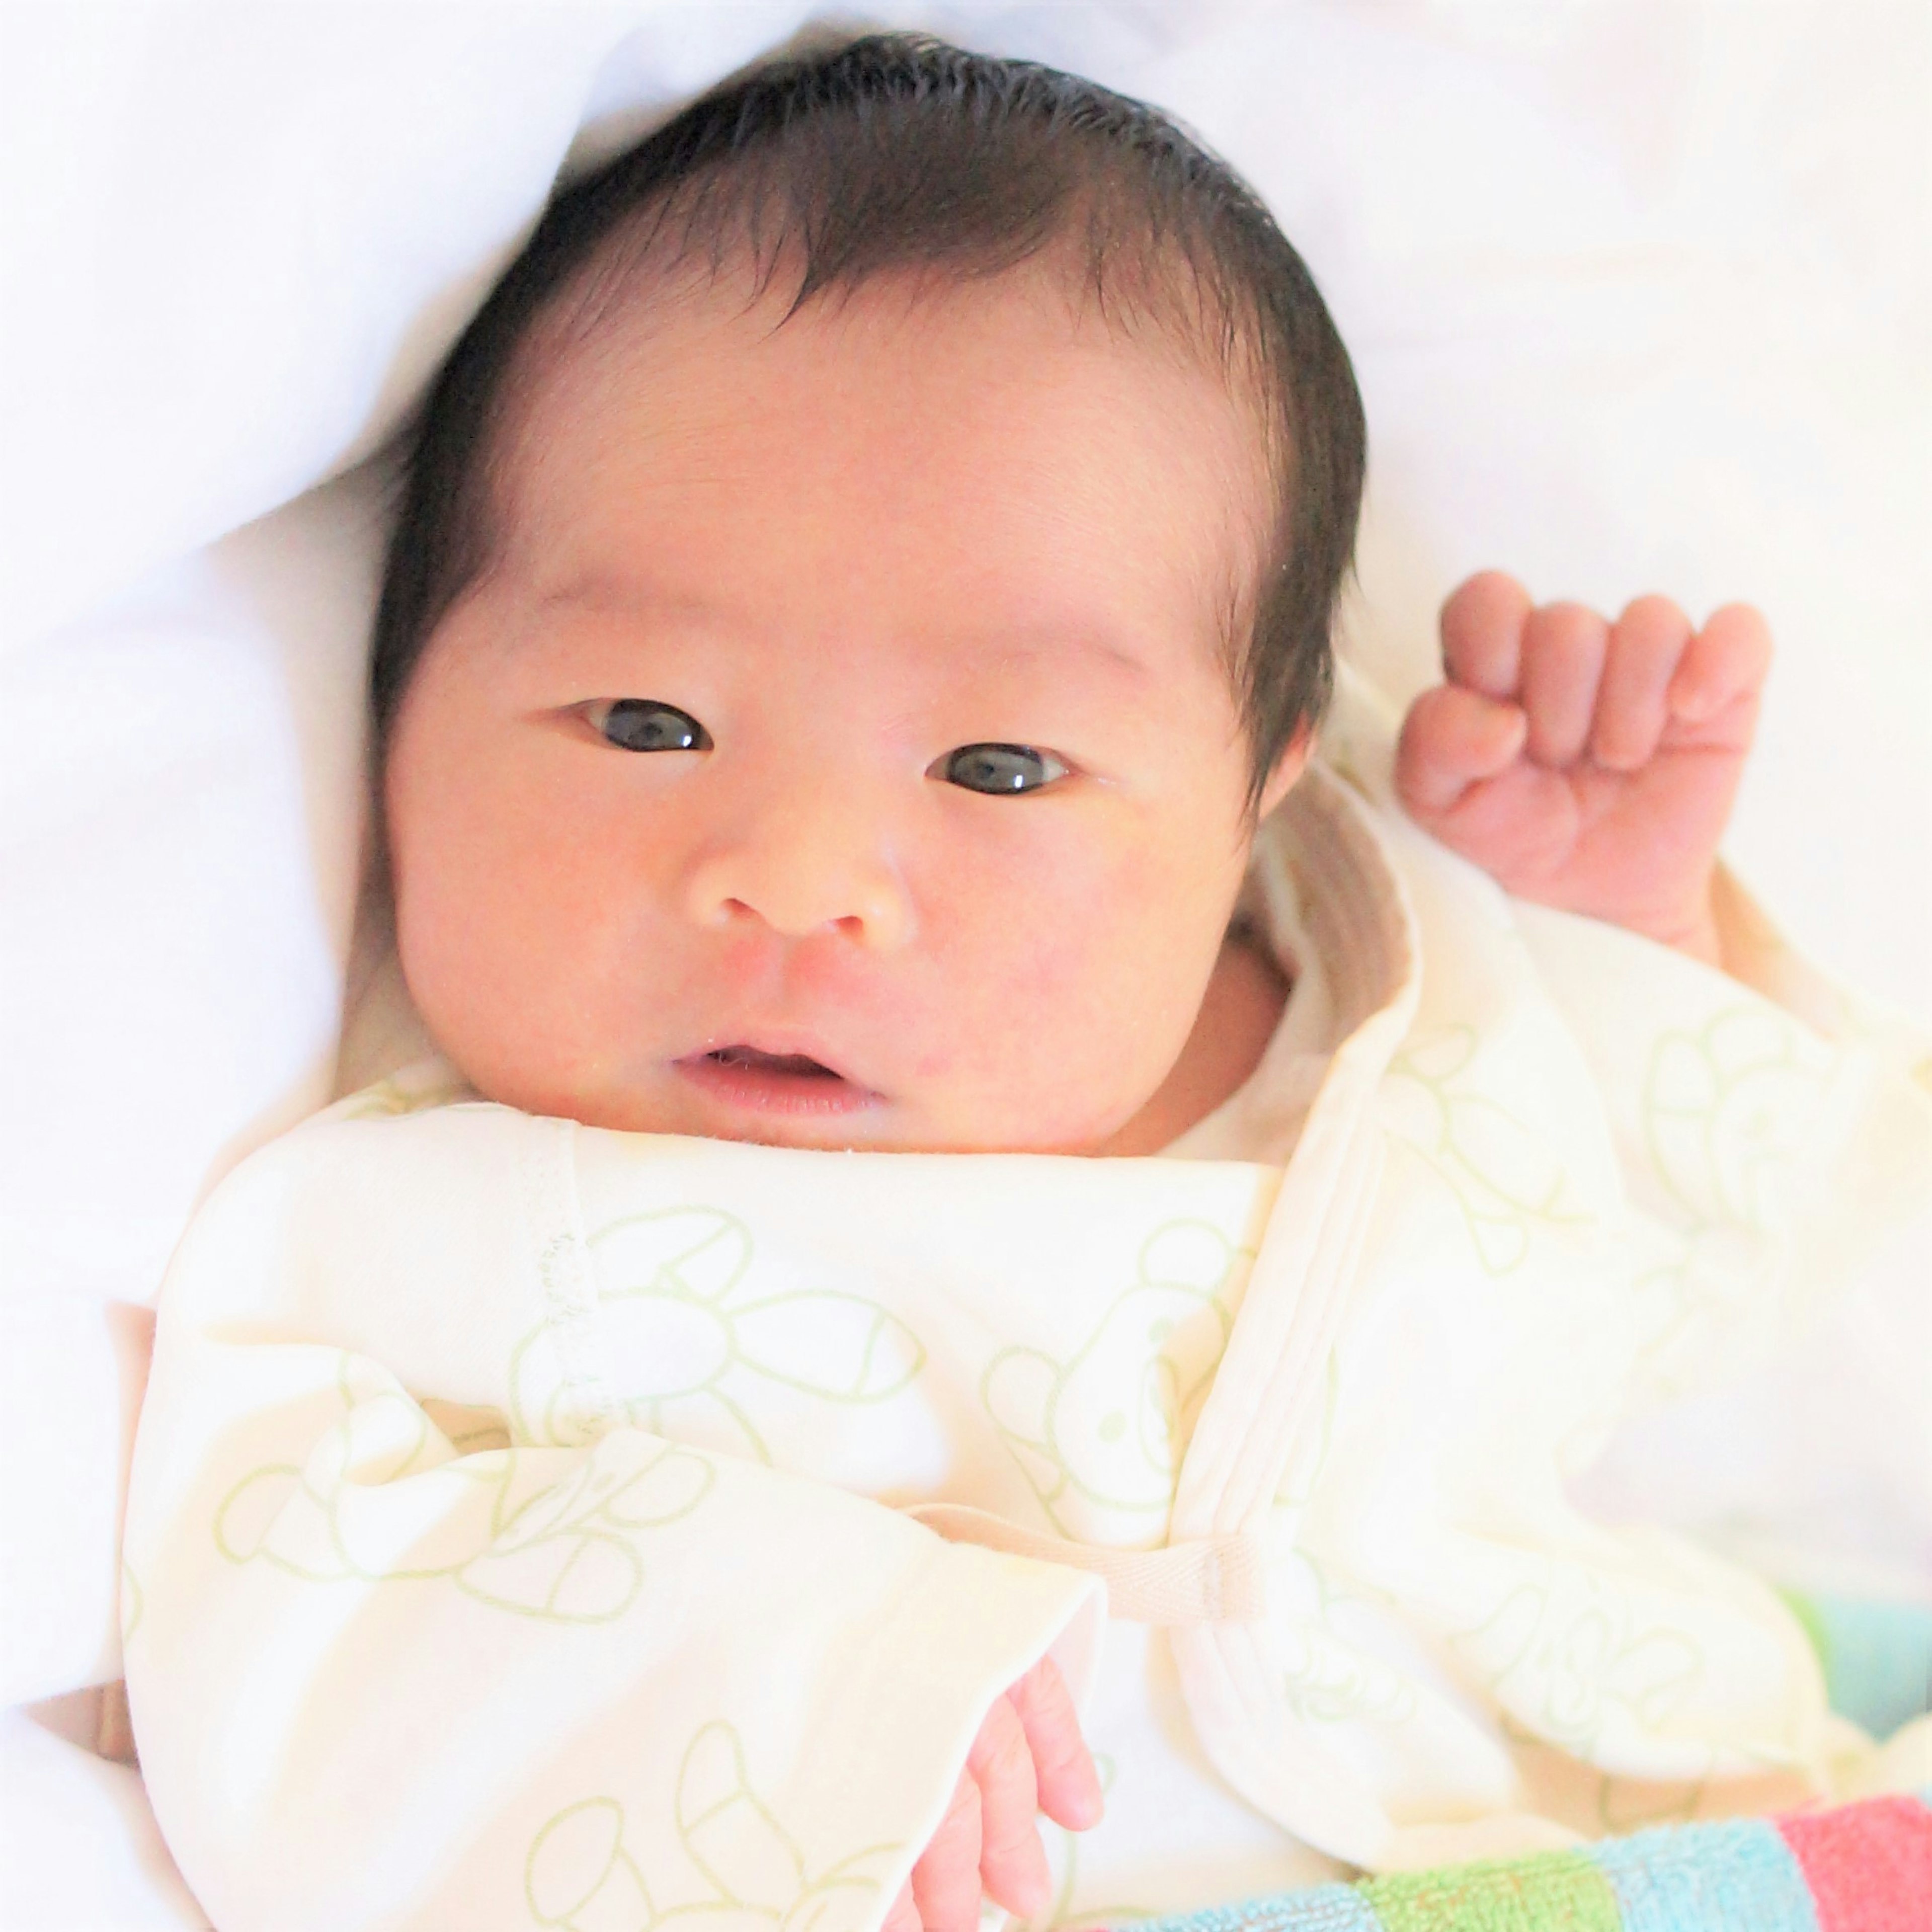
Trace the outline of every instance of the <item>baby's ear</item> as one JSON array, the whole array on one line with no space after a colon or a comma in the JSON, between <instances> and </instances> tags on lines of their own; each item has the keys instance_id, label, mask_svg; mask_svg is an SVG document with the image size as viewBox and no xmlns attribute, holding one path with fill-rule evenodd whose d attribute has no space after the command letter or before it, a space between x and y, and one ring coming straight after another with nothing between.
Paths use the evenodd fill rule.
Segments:
<instances>
[{"instance_id":1,"label":"baby's ear","mask_svg":"<svg viewBox=\"0 0 1932 1932\"><path fill-rule=\"evenodd\" d=\"M1289 742L1276 757L1261 794L1257 808L1257 818L1265 818L1282 803L1304 770L1315 746L1315 732L1311 722L1304 719Z\"/></svg>"}]
</instances>

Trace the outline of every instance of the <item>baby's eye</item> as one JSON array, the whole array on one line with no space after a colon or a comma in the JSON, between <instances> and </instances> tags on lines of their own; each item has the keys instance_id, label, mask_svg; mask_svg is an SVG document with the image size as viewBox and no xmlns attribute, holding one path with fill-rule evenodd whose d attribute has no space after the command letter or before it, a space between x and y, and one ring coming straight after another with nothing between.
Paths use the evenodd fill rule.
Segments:
<instances>
[{"instance_id":1,"label":"baby's eye","mask_svg":"<svg viewBox=\"0 0 1932 1932\"><path fill-rule=\"evenodd\" d=\"M592 710L592 721L609 742L620 748L632 752L700 751L711 748L712 740L700 722L678 707L654 700L626 698Z\"/></svg>"},{"instance_id":2,"label":"baby's eye","mask_svg":"<svg viewBox=\"0 0 1932 1932\"><path fill-rule=\"evenodd\" d=\"M969 790L992 794L1018 794L1038 789L1066 775L1068 767L1052 754L1026 746L982 742L958 748L934 762L928 773Z\"/></svg>"}]
</instances>

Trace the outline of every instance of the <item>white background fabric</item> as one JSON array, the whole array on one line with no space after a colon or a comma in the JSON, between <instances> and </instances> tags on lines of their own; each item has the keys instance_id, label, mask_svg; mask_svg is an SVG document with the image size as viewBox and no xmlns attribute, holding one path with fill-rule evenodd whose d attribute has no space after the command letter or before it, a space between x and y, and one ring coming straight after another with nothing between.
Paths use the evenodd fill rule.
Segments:
<instances>
[{"instance_id":1,"label":"white background fabric","mask_svg":"<svg viewBox=\"0 0 1932 1932\"><path fill-rule=\"evenodd\" d=\"M0 14L0 1221L4 1453L8 1571L0 1702L27 1702L114 1675L112 1533L146 1304L193 1202L235 1157L316 1103L328 1084L359 850L359 666L382 503L368 471L278 509L377 447L530 218L581 123L596 152L803 21L803 4L16 4ZM1664 587L1699 611L1742 595L1768 610L1782 653L1730 850L1798 940L1874 991L1924 1007L1932 986L1932 358L1923 104L1932 93L1932 17L1916 0L1537 5L1493 0L1003 5L878 5L879 17L1078 68L1178 111L1255 180L1313 266L1355 355L1370 410L1374 464L1351 648L1398 688L1427 676L1432 607L1467 569L1501 562L1545 594L1608 601ZM170 1922L133 1848L80 1877L72 1845L122 1837L125 1774L38 1768L49 1748L10 1720L8 1918L26 1926ZM1834 1345L1843 1383L1876 1364L1910 1388L1915 1347L1872 1312ZM1686 1508L1721 1512L1767 1486L1766 1460L1702 1464ZM1812 1425L1821 1442L1858 1426L1844 1388Z\"/></svg>"}]
</instances>

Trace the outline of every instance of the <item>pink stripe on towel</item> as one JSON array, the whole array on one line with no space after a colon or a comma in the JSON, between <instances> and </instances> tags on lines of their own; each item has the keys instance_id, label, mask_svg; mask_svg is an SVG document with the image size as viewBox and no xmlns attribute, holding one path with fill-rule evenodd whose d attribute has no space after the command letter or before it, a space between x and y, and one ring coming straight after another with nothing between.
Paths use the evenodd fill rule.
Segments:
<instances>
[{"instance_id":1,"label":"pink stripe on towel","mask_svg":"<svg viewBox=\"0 0 1932 1932\"><path fill-rule=\"evenodd\" d=\"M1798 1861L1813 1894L1821 1932L1924 1932L1932 1920L1932 1811L1916 1798L1894 1797L1861 1802L1832 1810L1784 1816L1775 1821L1778 1830Z\"/></svg>"}]
</instances>

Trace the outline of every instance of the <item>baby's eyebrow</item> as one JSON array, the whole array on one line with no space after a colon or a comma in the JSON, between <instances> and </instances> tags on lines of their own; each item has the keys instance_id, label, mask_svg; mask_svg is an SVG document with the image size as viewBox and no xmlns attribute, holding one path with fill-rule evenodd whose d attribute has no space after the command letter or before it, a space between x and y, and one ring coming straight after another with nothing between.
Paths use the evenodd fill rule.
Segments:
<instances>
[{"instance_id":1,"label":"baby's eyebrow","mask_svg":"<svg viewBox=\"0 0 1932 1932\"><path fill-rule=\"evenodd\" d=\"M644 614L713 619L721 614L717 607L702 597L669 590L650 583L628 579L600 571L589 573L540 590L535 600L537 609L546 612L578 608L628 616Z\"/></svg>"},{"instance_id":2,"label":"baby's eyebrow","mask_svg":"<svg viewBox=\"0 0 1932 1932\"><path fill-rule=\"evenodd\" d=\"M995 665L1030 665L1072 654L1092 660L1102 669L1143 682L1153 674L1147 657L1115 634L1116 627L1094 614L1082 612L1039 620L1027 626L994 628L976 625L973 640L983 659ZM545 614L573 610L634 618L644 615L717 624L727 621L724 608L704 596L598 571L572 578L538 592L536 608Z\"/></svg>"},{"instance_id":3,"label":"baby's eyebrow","mask_svg":"<svg viewBox=\"0 0 1932 1932\"><path fill-rule=\"evenodd\" d=\"M1073 653L1095 660L1102 666L1139 682L1152 674L1144 658L1090 620L1045 628L1036 634L1006 633L989 642L986 655L996 662L1031 662Z\"/></svg>"}]
</instances>

